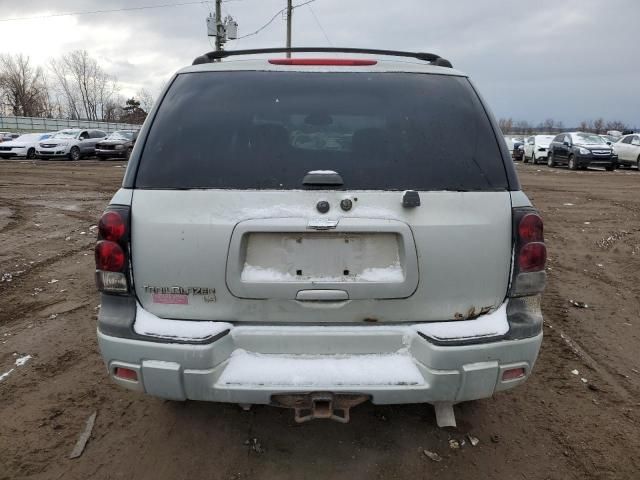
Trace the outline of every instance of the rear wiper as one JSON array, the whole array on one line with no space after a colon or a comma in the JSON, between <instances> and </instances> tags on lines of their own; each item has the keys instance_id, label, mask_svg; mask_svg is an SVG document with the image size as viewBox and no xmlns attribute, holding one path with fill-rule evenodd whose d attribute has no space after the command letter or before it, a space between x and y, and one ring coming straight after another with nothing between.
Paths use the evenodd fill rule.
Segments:
<instances>
[{"instance_id":1,"label":"rear wiper","mask_svg":"<svg viewBox=\"0 0 640 480\"><path fill-rule=\"evenodd\" d=\"M336 172L332 170L315 170L307 172L303 180L303 185L322 186L342 186L344 183L342 177Z\"/></svg>"}]
</instances>

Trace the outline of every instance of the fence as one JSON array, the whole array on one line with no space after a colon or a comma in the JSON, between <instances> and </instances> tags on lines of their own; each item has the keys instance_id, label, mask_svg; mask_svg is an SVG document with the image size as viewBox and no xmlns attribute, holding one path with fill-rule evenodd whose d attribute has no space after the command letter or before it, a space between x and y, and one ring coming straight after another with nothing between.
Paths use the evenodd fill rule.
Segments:
<instances>
[{"instance_id":1,"label":"fence","mask_svg":"<svg viewBox=\"0 0 640 480\"><path fill-rule=\"evenodd\" d=\"M57 119L32 117L0 116L0 131L4 131L20 133L37 132L53 132L67 128L92 129L104 130L108 133L118 130L125 129L139 129L140 125L127 124L123 123L104 122L81 120Z\"/></svg>"}]
</instances>

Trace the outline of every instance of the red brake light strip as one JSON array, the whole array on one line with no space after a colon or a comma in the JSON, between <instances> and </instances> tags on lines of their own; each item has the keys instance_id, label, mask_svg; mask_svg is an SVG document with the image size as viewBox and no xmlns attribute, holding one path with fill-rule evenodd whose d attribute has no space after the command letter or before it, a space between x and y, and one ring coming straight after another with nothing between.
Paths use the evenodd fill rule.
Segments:
<instances>
[{"instance_id":1,"label":"red brake light strip","mask_svg":"<svg viewBox=\"0 0 640 480\"><path fill-rule=\"evenodd\" d=\"M293 59L289 58L283 59L269 59L268 62L275 65L288 65L293 66L297 65L310 66L369 66L378 64L377 60L363 59L335 59L313 58L297 58Z\"/></svg>"}]
</instances>

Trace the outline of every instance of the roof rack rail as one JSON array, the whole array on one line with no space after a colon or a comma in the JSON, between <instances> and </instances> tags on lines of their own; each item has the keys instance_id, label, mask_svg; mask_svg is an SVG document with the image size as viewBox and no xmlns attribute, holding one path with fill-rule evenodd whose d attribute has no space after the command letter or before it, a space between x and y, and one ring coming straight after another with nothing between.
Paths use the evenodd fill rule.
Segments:
<instances>
[{"instance_id":1,"label":"roof rack rail","mask_svg":"<svg viewBox=\"0 0 640 480\"><path fill-rule=\"evenodd\" d=\"M193 61L193 65L208 63L228 57L235 56L276 53L344 53L371 54L414 58L428 62L433 65L438 66L452 68L451 62L437 55L430 53L375 49L353 48L319 47L297 47L289 48L277 47L275 48L252 49L242 50L223 50L210 52L198 57Z\"/></svg>"}]
</instances>

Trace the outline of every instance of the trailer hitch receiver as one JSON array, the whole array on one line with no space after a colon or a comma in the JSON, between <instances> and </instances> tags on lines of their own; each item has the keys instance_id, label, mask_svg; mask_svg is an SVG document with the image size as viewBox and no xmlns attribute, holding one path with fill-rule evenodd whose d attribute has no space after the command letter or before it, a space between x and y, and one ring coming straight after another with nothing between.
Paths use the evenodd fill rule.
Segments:
<instances>
[{"instance_id":1,"label":"trailer hitch receiver","mask_svg":"<svg viewBox=\"0 0 640 480\"><path fill-rule=\"evenodd\" d=\"M328 419L343 423L348 423L350 419L350 408L358 405L370 399L368 395L356 394L336 394L329 392L314 392L310 393L288 394L279 394L271 396L271 402L274 406L293 409L296 423L303 423L315 419Z\"/></svg>"}]
</instances>

